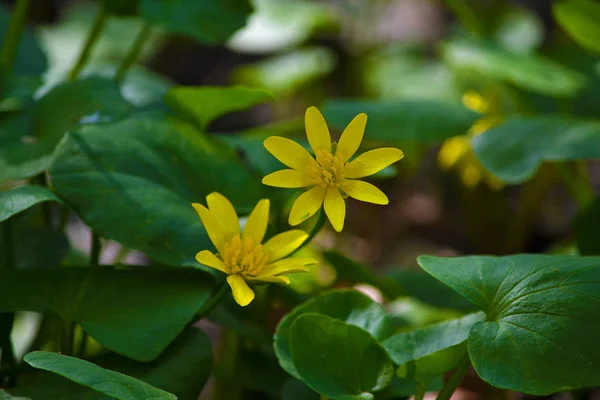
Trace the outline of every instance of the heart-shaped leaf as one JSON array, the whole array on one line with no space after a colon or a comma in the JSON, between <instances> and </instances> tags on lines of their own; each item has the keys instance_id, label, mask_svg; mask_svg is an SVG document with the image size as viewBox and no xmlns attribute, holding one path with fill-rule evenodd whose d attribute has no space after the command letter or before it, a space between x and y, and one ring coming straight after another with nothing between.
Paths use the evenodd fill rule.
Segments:
<instances>
[{"instance_id":1,"label":"heart-shaped leaf","mask_svg":"<svg viewBox=\"0 0 600 400\"><path fill-rule=\"evenodd\" d=\"M213 281L207 273L193 269L161 269L149 268L115 269L108 267L96 268L27 269L0 272L0 312L19 311L33 311L56 316L67 323L77 323L102 345L118 353L140 361L149 361L158 357L169 344L185 327L210 298Z\"/></svg>"},{"instance_id":2,"label":"heart-shaped leaf","mask_svg":"<svg viewBox=\"0 0 600 400\"><path fill-rule=\"evenodd\" d=\"M596 53L600 53L600 26L597 24L600 19L600 4L591 0L561 0L553 3L553 13L556 20L561 26L578 44L587 49Z\"/></svg>"},{"instance_id":3,"label":"heart-shaped leaf","mask_svg":"<svg viewBox=\"0 0 600 400\"><path fill-rule=\"evenodd\" d=\"M272 99L271 95L263 90L248 88L240 86L228 87L176 87L169 90L165 97L165 102L170 106L177 110L181 111L193 118L197 120L201 128L204 130L211 121L230 112L243 110Z\"/></svg>"},{"instance_id":4,"label":"heart-shaped leaf","mask_svg":"<svg viewBox=\"0 0 600 400\"><path fill-rule=\"evenodd\" d=\"M477 373L492 385L505 389L537 395L542 395L600 384L597 365L600 365L600 345L597 339L600 334L600 326L596 319L600 289L600 257L559 256L543 255L517 255L504 257L479 256L448 258L425 256L419 257L418 262L425 271L454 289L481 309L487 314L486 322L477 322L471 329L467 343L471 361Z\"/></svg>"},{"instance_id":5,"label":"heart-shaped leaf","mask_svg":"<svg viewBox=\"0 0 600 400\"><path fill-rule=\"evenodd\" d=\"M559 117L514 117L474 138L472 144L477 157L488 170L504 181L510 183L520 183L527 180L533 176L540 164L544 161L563 161L596 158L600 157L600 123L592 121L576 120Z\"/></svg>"},{"instance_id":6,"label":"heart-shaped leaf","mask_svg":"<svg viewBox=\"0 0 600 400\"><path fill-rule=\"evenodd\" d=\"M35 104L31 112L18 115L0 129L0 139L3 144L0 148L0 180L29 178L47 169L51 162L54 149L65 133L81 125L111 122L124 116L131 110L131 105L122 98L117 84L110 80L101 78L89 78L84 80L59 85L50 91Z\"/></svg>"},{"instance_id":7,"label":"heart-shaped leaf","mask_svg":"<svg viewBox=\"0 0 600 400\"><path fill-rule=\"evenodd\" d=\"M408 141L427 143L439 143L448 138L466 133L470 126L481 116L458 103L445 102L433 100L412 100L378 101L350 100L332 100L325 105L323 112L328 122L337 129L343 130L356 115L363 112L369 116L365 132L365 138L378 141L393 143Z\"/></svg>"},{"instance_id":8,"label":"heart-shaped leaf","mask_svg":"<svg viewBox=\"0 0 600 400\"><path fill-rule=\"evenodd\" d=\"M35 368L55 373L81 385L88 387L96 391L110 396L118 400L144 400L148 399L165 400L177 400L176 396L148 384L142 381L120 373L106 369L87 361L72 357L50 352L37 351L27 354L23 360Z\"/></svg>"},{"instance_id":9,"label":"heart-shaped leaf","mask_svg":"<svg viewBox=\"0 0 600 400\"><path fill-rule=\"evenodd\" d=\"M390 336L395 331L392 322L384 310L380 305L361 293L351 290L336 290L318 296L300 305L282 319L277 327L274 337L274 348L281 366L294 377L299 378L298 373L290 354L290 329L295 320L300 316L307 313L325 315L345 322L363 329L379 341L383 340Z\"/></svg>"},{"instance_id":10,"label":"heart-shaped leaf","mask_svg":"<svg viewBox=\"0 0 600 400\"><path fill-rule=\"evenodd\" d=\"M389 385L393 378L394 371L392 363L383 347L366 331L354 325L323 315L309 313L302 315L295 319L289 333L291 356L300 378L311 388L325 396L337 400L366 399L373 399L372 393L383 389Z\"/></svg>"},{"instance_id":11,"label":"heart-shaped leaf","mask_svg":"<svg viewBox=\"0 0 600 400\"><path fill-rule=\"evenodd\" d=\"M140 14L151 23L155 24L168 31L173 33L185 35L205 43L214 44L223 43L236 31L245 26L247 18L252 12L252 8L248 0L140 0Z\"/></svg>"},{"instance_id":12,"label":"heart-shaped leaf","mask_svg":"<svg viewBox=\"0 0 600 400\"><path fill-rule=\"evenodd\" d=\"M37 186L25 186L6 191L0 193L0 222L4 221L12 216L25 210L41 202L50 201L62 202L54 193L45 187Z\"/></svg>"},{"instance_id":13,"label":"heart-shaped leaf","mask_svg":"<svg viewBox=\"0 0 600 400\"><path fill-rule=\"evenodd\" d=\"M188 124L174 120L157 119L148 114L113 124L87 127L67 136L57 150L54 163L50 171L57 194L73 207L85 222L103 236L117 241L130 248L141 250L154 259L170 265L200 266L194 258L198 251L213 247L198 217L191 206L191 202L204 202L205 196L214 191L222 193L242 212L249 212L261 197L264 189L258 178L251 175L231 150L203 135Z\"/></svg>"},{"instance_id":14,"label":"heart-shaped leaf","mask_svg":"<svg viewBox=\"0 0 600 400\"><path fill-rule=\"evenodd\" d=\"M569 69L553 61L534 54L514 53L490 42L463 39L445 43L442 49L444 58L449 65L458 70L468 73L475 72L485 77L510 83L521 88L550 96L562 97L574 95L585 84L585 77L577 72Z\"/></svg>"},{"instance_id":15,"label":"heart-shaped leaf","mask_svg":"<svg viewBox=\"0 0 600 400\"><path fill-rule=\"evenodd\" d=\"M212 348L211 341L203 331L192 328L184 331L167 349L158 359L150 363L140 363L114 354L104 355L92 361L100 366L139 379L155 387L176 395L179 400L196 400L209 377L212 365ZM58 399L65 400L109 400L106 395L96 392L89 388L78 385L60 376L45 372L19 375L16 388L4 391L0 390L0 399L5 400L13 399L52 400Z\"/></svg>"}]
</instances>

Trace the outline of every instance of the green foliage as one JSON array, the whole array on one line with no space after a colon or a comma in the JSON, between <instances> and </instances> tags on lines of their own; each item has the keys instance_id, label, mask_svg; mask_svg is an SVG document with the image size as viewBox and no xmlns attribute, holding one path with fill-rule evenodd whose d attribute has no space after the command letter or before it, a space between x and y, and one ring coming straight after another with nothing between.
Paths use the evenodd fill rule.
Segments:
<instances>
[{"instance_id":1,"label":"green foliage","mask_svg":"<svg viewBox=\"0 0 600 400\"><path fill-rule=\"evenodd\" d=\"M556 117L514 117L499 125L490 129L473 140L473 148L478 158L487 169L504 181L510 183L520 183L531 178L543 161L560 161L590 159L600 157L600 148L596 145L600 139L600 124L595 121L586 121Z\"/></svg>"},{"instance_id":2,"label":"green foliage","mask_svg":"<svg viewBox=\"0 0 600 400\"><path fill-rule=\"evenodd\" d=\"M372 392L381 390L388 386L393 378L393 369L392 364L386 352L368 332L354 325L323 315L308 313L297 317L291 326L289 335L291 355L292 360L299 375L307 385L323 395L337 400L364 399L373 399Z\"/></svg>"},{"instance_id":3,"label":"green foliage","mask_svg":"<svg viewBox=\"0 0 600 400\"><path fill-rule=\"evenodd\" d=\"M200 249L212 246L192 206L191 202L204 202L204 197L215 190L228 197L241 213L248 213L261 197L262 189L258 180L253 178L232 151L196 130L191 124L175 119L159 119L154 116L141 115L108 125L88 126L68 135L58 148L50 172L57 194L76 210L84 221L104 236L118 241L131 248L142 250L155 260L171 265L200 266L193 258ZM105 204L113 204L109 209Z\"/></svg>"},{"instance_id":4,"label":"green foliage","mask_svg":"<svg viewBox=\"0 0 600 400\"><path fill-rule=\"evenodd\" d=\"M589 0L561 0L553 3L553 13L557 21L568 34L581 46L593 52L600 53L600 47L598 40L600 40L600 27L597 22L600 20L600 5L596 2Z\"/></svg>"},{"instance_id":5,"label":"green foliage","mask_svg":"<svg viewBox=\"0 0 600 400\"><path fill-rule=\"evenodd\" d=\"M325 105L324 114L328 121L337 129L343 129L355 115L361 112L368 113L368 122L365 134L369 139L394 144L413 141L414 142L434 144L439 143L445 139L465 133L468 129L480 116L476 113L459 104L430 100L374 101L342 100L333 100Z\"/></svg>"},{"instance_id":6,"label":"green foliage","mask_svg":"<svg viewBox=\"0 0 600 400\"><path fill-rule=\"evenodd\" d=\"M600 199L596 199L579 213L574 221L574 228L577 245L579 252L583 255L600 255L600 244L598 240L600 236L600 226L597 224L600 219Z\"/></svg>"},{"instance_id":7,"label":"green foliage","mask_svg":"<svg viewBox=\"0 0 600 400\"><path fill-rule=\"evenodd\" d=\"M154 387L144 382L117 372L102 368L90 362L71 357L49 352L33 352L28 354L24 357L24 361L36 368L52 372L62 376L72 381L101 393L105 394L120 400L131 400L154 399L177 400L176 396Z\"/></svg>"},{"instance_id":8,"label":"green foliage","mask_svg":"<svg viewBox=\"0 0 600 400\"><path fill-rule=\"evenodd\" d=\"M74 267L58 269L31 269L0 272L0 288L3 295L0 299L0 312L33 311L57 317L66 323L77 323L97 341L115 352L140 361L150 361L159 356L172 340L176 338L210 298L212 279L205 273L189 269L172 270L148 268L116 269L108 267L92 270Z\"/></svg>"},{"instance_id":9,"label":"green foliage","mask_svg":"<svg viewBox=\"0 0 600 400\"><path fill-rule=\"evenodd\" d=\"M308 301L299 306L281 320L274 336L274 348L281 365L289 374L299 379L299 375L290 350L291 340L290 336L294 322L300 316L306 314L319 314L340 320L348 324L361 328L370 334L377 340L384 340L393 333L393 326L391 320L386 314L382 307L367 297L355 291L341 290L323 294Z\"/></svg>"},{"instance_id":10,"label":"green foliage","mask_svg":"<svg viewBox=\"0 0 600 400\"><path fill-rule=\"evenodd\" d=\"M253 10L248 0L152 0L140 0L140 15L152 23L170 32L188 36L204 43L215 44L224 42L234 33L246 24L246 19Z\"/></svg>"},{"instance_id":11,"label":"green foliage","mask_svg":"<svg viewBox=\"0 0 600 400\"><path fill-rule=\"evenodd\" d=\"M477 373L485 380L497 387L538 395L544 395L564 390L569 390L600 384L596 366L600 359L600 350L597 339L600 330L594 318L600 279L600 259L596 257L533 255L518 255L503 257L477 256L454 258L444 258L421 256L418 260L423 269L458 292L486 313L486 321L476 323L471 329L467 343L470 358Z\"/></svg>"},{"instance_id":12,"label":"green foliage","mask_svg":"<svg viewBox=\"0 0 600 400\"><path fill-rule=\"evenodd\" d=\"M0 222L4 221L16 214L21 212L39 203L49 201L62 202L52 191L40 186L24 186L4 192L0 192Z\"/></svg>"}]
</instances>

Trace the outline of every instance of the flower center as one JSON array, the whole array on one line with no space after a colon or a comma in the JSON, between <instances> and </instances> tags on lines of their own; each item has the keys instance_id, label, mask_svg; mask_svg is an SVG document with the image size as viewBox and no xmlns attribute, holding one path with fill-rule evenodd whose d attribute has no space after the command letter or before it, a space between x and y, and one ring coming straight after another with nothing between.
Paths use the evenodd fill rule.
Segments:
<instances>
[{"instance_id":1,"label":"flower center","mask_svg":"<svg viewBox=\"0 0 600 400\"><path fill-rule=\"evenodd\" d=\"M268 259L263 247L260 243L255 243L253 239L249 237L242 239L239 234L232 238L229 242L224 245L223 251L220 255L225 265L229 270L229 274L240 274L244 276L249 276L254 277L258 276L266 264Z\"/></svg>"},{"instance_id":2,"label":"flower center","mask_svg":"<svg viewBox=\"0 0 600 400\"><path fill-rule=\"evenodd\" d=\"M344 179L343 175L344 163L339 155L335 156L327 150L321 149L315 152L317 163L308 166L307 172L311 179L317 182L319 186L326 187L337 187L342 183Z\"/></svg>"}]
</instances>

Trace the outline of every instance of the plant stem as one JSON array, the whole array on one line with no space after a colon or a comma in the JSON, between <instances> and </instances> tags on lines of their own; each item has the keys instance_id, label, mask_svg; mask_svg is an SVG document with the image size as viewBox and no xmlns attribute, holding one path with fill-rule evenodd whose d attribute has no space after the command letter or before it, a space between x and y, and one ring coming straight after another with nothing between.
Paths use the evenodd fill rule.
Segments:
<instances>
[{"instance_id":1,"label":"plant stem","mask_svg":"<svg viewBox=\"0 0 600 400\"><path fill-rule=\"evenodd\" d=\"M86 345L87 345L88 336L87 332L82 329L84 328L80 328L82 332L81 338L76 351L75 356L80 357L78 358L83 358L85 354Z\"/></svg>"},{"instance_id":2,"label":"plant stem","mask_svg":"<svg viewBox=\"0 0 600 400\"><path fill-rule=\"evenodd\" d=\"M2 230L4 245L3 245L5 256L5 267L7 270L14 269L14 246L12 226L12 222L9 218L2 223Z\"/></svg>"},{"instance_id":3,"label":"plant stem","mask_svg":"<svg viewBox=\"0 0 600 400\"><path fill-rule=\"evenodd\" d=\"M438 395L437 400L449 400L462 381L468 369L470 364L470 360L468 354L465 354L463 358L459 361L451 377L446 383L441 390Z\"/></svg>"},{"instance_id":4,"label":"plant stem","mask_svg":"<svg viewBox=\"0 0 600 400\"><path fill-rule=\"evenodd\" d=\"M91 242L90 260L89 264L92 266L96 266L99 265L99 262L101 250L102 246L100 240L100 236L94 231L92 231Z\"/></svg>"},{"instance_id":5,"label":"plant stem","mask_svg":"<svg viewBox=\"0 0 600 400\"><path fill-rule=\"evenodd\" d=\"M416 385L415 400L423 400L425 396L426 392L426 390L424 386L419 382L418 381Z\"/></svg>"},{"instance_id":6,"label":"plant stem","mask_svg":"<svg viewBox=\"0 0 600 400\"><path fill-rule=\"evenodd\" d=\"M591 203L594 199L595 195L589 179L589 174L585 164L574 164L560 163L561 162L553 164L557 171L565 186L581 210L583 209Z\"/></svg>"},{"instance_id":7,"label":"plant stem","mask_svg":"<svg viewBox=\"0 0 600 400\"><path fill-rule=\"evenodd\" d=\"M483 34L483 30L478 18L475 14L471 9L465 0L446 0L446 2L456 15L459 20L466 29L475 35L480 36Z\"/></svg>"},{"instance_id":8,"label":"plant stem","mask_svg":"<svg viewBox=\"0 0 600 400\"><path fill-rule=\"evenodd\" d=\"M13 10L6 33L2 42L2 46L0 50L0 73L2 77L11 72L25 26L30 0L18 0Z\"/></svg>"},{"instance_id":9,"label":"plant stem","mask_svg":"<svg viewBox=\"0 0 600 400\"><path fill-rule=\"evenodd\" d=\"M107 18L107 14L104 6L102 2L99 2L99 9L92 27L87 37L83 48L75 64L69 73L68 78L69 81L73 81L77 78L87 62L92 48L96 41L99 37L104 27Z\"/></svg>"},{"instance_id":10,"label":"plant stem","mask_svg":"<svg viewBox=\"0 0 600 400\"><path fill-rule=\"evenodd\" d=\"M219 288L218 288L216 292L206 304L202 308L195 316L193 320L194 322L208 316L224 298L228 291L228 285L226 281L223 281Z\"/></svg>"},{"instance_id":11,"label":"plant stem","mask_svg":"<svg viewBox=\"0 0 600 400\"><path fill-rule=\"evenodd\" d=\"M124 79L126 74L128 70L139 58L144 46L146 42L149 38L152 32L151 25L145 22L141 29L134 42L119 67L115 75L114 79L118 84Z\"/></svg>"},{"instance_id":12,"label":"plant stem","mask_svg":"<svg viewBox=\"0 0 600 400\"><path fill-rule=\"evenodd\" d=\"M63 322L63 332L61 336L60 348L60 352L65 355L69 355L69 356L73 354L73 335L75 327L75 324L67 321Z\"/></svg>"}]
</instances>

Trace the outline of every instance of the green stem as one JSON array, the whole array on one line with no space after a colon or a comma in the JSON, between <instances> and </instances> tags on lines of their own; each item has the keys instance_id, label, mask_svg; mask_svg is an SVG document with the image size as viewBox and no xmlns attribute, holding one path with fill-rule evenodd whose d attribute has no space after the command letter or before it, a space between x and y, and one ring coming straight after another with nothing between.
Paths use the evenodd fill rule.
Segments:
<instances>
[{"instance_id":1,"label":"green stem","mask_svg":"<svg viewBox=\"0 0 600 400\"><path fill-rule=\"evenodd\" d=\"M51 206L51 202L43 202L41 205L42 214L45 225L49 228L52 228ZM35 179L39 185L47 187L47 183L48 181L46 176L44 172L36 176Z\"/></svg>"},{"instance_id":2,"label":"green stem","mask_svg":"<svg viewBox=\"0 0 600 400\"><path fill-rule=\"evenodd\" d=\"M471 9L465 0L446 0L446 2L456 15L459 20L466 29L475 35L480 36L483 34L483 30L479 20L475 14Z\"/></svg>"},{"instance_id":3,"label":"green stem","mask_svg":"<svg viewBox=\"0 0 600 400\"><path fill-rule=\"evenodd\" d=\"M12 12L10 20L0 51L0 72L2 75L7 74L12 70L23 32L24 32L30 0L18 0Z\"/></svg>"},{"instance_id":4,"label":"green stem","mask_svg":"<svg viewBox=\"0 0 600 400\"><path fill-rule=\"evenodd\" d=\"M92 231L91 243L90 260L89 264L92 266L96 266L99 265L99 262L101 250L102 246L100 240L100 236L94 231Z\"/></svg>"},{"instance_id":5,"label":"green stem","mask_svg":"<svg viewBox=\"0 0 600 400\"><path fill-rule=\"evenodd\" d=\"M321 209L317 217L317 222L316 220L315 224L311 230L308 237L302 244L299 248L295 250L293 254L297 252L305 246L309 244L318 233L320 232L324 225L326 221L326 215L323 209Z\"/></svg>"},{"instance_id":6,"label":"green stem","mask_svg":"<svg viewBox=\"0 0 600 400\"><path fill-rule=\"evenodd\" d=\"M84 357L88 338L88 333L81 328L82 329L82 333L81 338L78 344L77 350L75 354L77 357L82 358Z\"/></svg>"},{"instance_id":7,"label":"green stem","mask_svg":"<svg viewBox=\"0 0 600 400\"><path fill-rule=\"evenodd\" d=\"M424 385L423 385L419 382L418 381L416 385L415 400L423 400L425 396L426 392L426 389Z\"/></svg>"},{"instance_id":8,"label":"green stem","mask_svg":"<svg viewBox=\"0 0 600 400\"><path fill-rule=\"evenodd\" d=\"M216 291L216 292L206 304L202 308L199 312L197 312L193 320L194 322L208 316L224 298L228 292L228 288L229 286L226 281L224 281L220 286Z\"/></svg>"},{"instance_id":9,"label":"green stem","mask_svg":"<svg viewBox=\"0 0 600 400\"><path fill-rule=\"evenodd\" d=\"M5 269L14 269L14 246L12 226L12 222L9 218L2 223L2 231L3 235L4 247L3 245L5 256Z\"/></svg>"},{"instance_id":10,"label":"green stem","mask_svg":"<svg viewBox=\"0 0 600 400\"><path fill-rule=\"evenodd\" d=\"M581 165L564 163L558 163L553 164L557 171L565 186L581 210L587 206L594 200L595 196L593 189L591 185L588 172L585 164Z\"/></svg>"},{"instance_id":11,"label":"green stem","mask_svg":"<svg viewBox=\"0 0 600 400\"><path fill-rule=\"evenodd\" d=\"M137 36L133 44L130 48L127 54L120 65L115 75L114 79L118 84L124 79L127 72L130 67L137 61L141 54L144 46L150 36L152 32L151 25L145 22L141 30Z\"/></svg>"},{"instance_id":12,"label":"green stem","mask_svg":"<svg viewBox=\"0 0 600 400\"><path fill-rule=\"evenodd\" d=\"M61 336L60 347L60 352L65 355L69 356L73 354L73 335L75 327L75 324L70 322L65 321L63 324L63 331Z\"/></svg>"},{"instance_id":13,"label":"green stem","mask_svg":"<svg viewBox=\"0 0 600 400\"><path fill-rule=\"evenodd\" d=\"M78 79L77 78L87 62L92 48L99 37L104 27L107 18L107 14L104 6L102 2L100 2L100 8L96 16L96 18L90 31L87 37L83 48L75 64L69 73L68 78L69 82Z\"/></svg>"},{"instance_id":14,"label":"green stem","mask_svg":"<svg viewBox=\"0 0 600 400\"><path fill-rule=\"evenodd\" d=\"M455 368L453 373L449 380L447 381L438 395L437 400L449 400L462 381L465 376L470 364L470 360L468 354L465 354L463 358L460 360Z\"/></svg>"}]
</instances>

